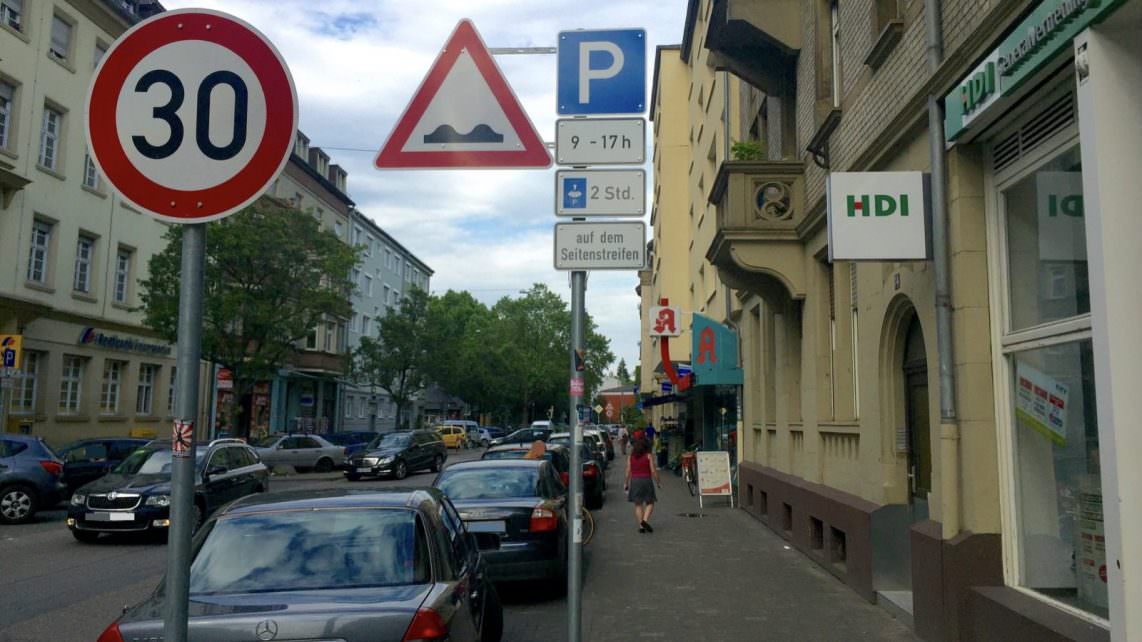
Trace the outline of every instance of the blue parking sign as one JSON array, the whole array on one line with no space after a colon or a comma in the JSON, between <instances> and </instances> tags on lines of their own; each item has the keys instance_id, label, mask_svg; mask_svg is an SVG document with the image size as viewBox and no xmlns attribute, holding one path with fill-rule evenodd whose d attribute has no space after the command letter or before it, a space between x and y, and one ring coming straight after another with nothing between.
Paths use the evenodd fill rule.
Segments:
<instances>
[{"instance_id":1,"label":"blue parking sign","mask_svg":"<svg viewBox=\"0 0 1142 642\"><path fill-rule=\"evenodd\" d=\"M557 64L557 113L561 115L614 114L644 113L646 104L646 35L644 29L625 29L621 30L568 31L559 33Z\"/></svg>"},{"instance_id":2,"label":"blue parking sign","mask_svg":"<svg viewBox=\"0 0 1142 642\"><path fill-rule=\"evenodd\" d=\"M563 179L563 207L566 209L585 209L587 201L586 195L587 187L587 179L582 177L568 177Z\"/></svg>"}]
</instances>

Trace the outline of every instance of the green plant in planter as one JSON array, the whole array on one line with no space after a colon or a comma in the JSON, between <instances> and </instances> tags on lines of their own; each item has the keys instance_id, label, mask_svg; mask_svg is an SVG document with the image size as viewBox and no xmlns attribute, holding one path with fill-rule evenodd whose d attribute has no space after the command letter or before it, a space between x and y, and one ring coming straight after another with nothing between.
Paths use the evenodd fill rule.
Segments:
<instances>
[{"instance_id":1,"label":"green plant in planter","mask_svg":"<svg viewBox=\"0 0 1142 642\"><path fill-rule=\"evenodd\" d=\"M747 161L766 160L766 152L764 143L756 140L735 141L731 147L731 153L734 160Z\"/></svg>"}]
</instances>

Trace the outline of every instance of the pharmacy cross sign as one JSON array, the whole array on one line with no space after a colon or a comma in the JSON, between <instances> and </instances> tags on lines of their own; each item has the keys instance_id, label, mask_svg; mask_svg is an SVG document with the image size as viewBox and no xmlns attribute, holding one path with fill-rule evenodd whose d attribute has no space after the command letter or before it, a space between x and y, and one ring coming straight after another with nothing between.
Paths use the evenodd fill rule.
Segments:
<instances>
[{"instance_id":1,"label":"pharmacy cross sign","mask_svg":"<svg viewBox=\"0 0 1142 642\"><path fill-rule=\"evenodd\" d=\"M258 198L280 173L292 151L298 116L296 92L288 68L274 46L253 27L234 17L214 11L193 9L167 12L138 23L117 40L100 61L91 85L86 106L86 131L92 158L98 170L126 201L164 221L174 223L201 223L220 219L245 207Z\"/></svg>"}]
</instances>

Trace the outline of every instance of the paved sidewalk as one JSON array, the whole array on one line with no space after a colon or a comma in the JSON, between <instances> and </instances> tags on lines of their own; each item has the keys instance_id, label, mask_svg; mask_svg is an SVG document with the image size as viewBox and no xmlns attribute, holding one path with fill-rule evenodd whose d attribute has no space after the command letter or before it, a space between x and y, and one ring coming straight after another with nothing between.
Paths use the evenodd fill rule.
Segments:
<instances>
[{"instance_id":1,"label":"paved sidewalk","mask_svg":"<svg viewBox=\"0 0 1142 642\"><path fill-rule=\"evenodd\" d=\"M870 604L742 510L707 506L700 517L683 517L683 513L699 513L698 501L690 496L680 478L666 471L653 520L654 534L639 534L632 511L621 492L622 471L618 459L608 475L610 486L606 507L597 513L597 535L587 551L584 592L583 639L591 642L617 640L719 641L800 640L916 640L908 629L880 608ZM512 609L522 618L508 622L504 640L566 640L566 603L558 601Z\"/></svg>"}]
</instances>

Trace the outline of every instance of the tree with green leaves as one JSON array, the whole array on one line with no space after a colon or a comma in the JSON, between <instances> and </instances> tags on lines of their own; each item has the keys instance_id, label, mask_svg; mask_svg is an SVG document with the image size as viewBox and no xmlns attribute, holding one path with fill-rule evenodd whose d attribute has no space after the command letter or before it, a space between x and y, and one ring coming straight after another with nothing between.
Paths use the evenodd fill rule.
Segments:
<instances>
[{"instance_id":1,"label":"tree with green leaves","mask_svg":"<svg viewBox=\"0 0 1142 642\"><path fill-rule=\"evenodd\" d=\"M431 341L427 330L429 297L423 290L413 287L406 292L398 310L392 311L378 321L378 337L363 337L353 355L352 376L359 382L386 390L397 406L396 423L398 428L406 427L407 421L404 411L414 396L426 387Z\"/></svg>"},{"instance_id":2,"label":"tree with green leaves","mask_svg":"<svg viewBox=\"0 0 1142 642\"><path fill-rule=\"evenodd\" d=\"M241 418L241 400L251 393L256 382L272 378L298 351L303 340L326 318L344 319L351 316L351 270L359 261L357 251L322 229L312 215L270 198L262 198L242 211L207 225L202 322L202 358L227 368L233 377L235 401L228 424L239 428L242 435L249 437L248 418ZM166 232L167 247L149 260L149 276L141 282L144 322L171 343L177 340L179 292L183 226L173 225Z\"/></svg>"},{"instance_id":3,"label":"tree with green leaves","mask_svg":"<svg viewBox=\"0 0 1142 642\"><path fill-rule=\"evenodd\" d=\"M617 368L616 377L622 385L627 385L633 382L624 357L620 359Z\"/></svg>"}]
</instances>

